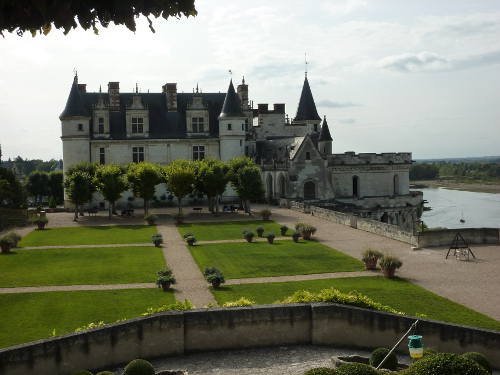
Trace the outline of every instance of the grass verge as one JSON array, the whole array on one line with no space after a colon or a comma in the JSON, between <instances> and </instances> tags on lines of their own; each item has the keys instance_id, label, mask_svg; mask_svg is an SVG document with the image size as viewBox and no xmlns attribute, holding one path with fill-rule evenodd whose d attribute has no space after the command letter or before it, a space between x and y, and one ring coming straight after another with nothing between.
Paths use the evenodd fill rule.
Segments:
<instances>
[{"instance_id":1,"label":"grass verge","mask_svg":"<svg viewBox=\"0 0 500 375\"><path fill-rule=\"evenodd\" d=\"M136 317L146 311L148 307L157 307L175 302L174 292L163 292L158 289L129 289L127 290L88 291L33 293L9 294L0 294L0 304L4 318L0 320L0 347L5 347L50 337L54 330L57 335L73 332L77 328L92 322L101 321L108 323L123 319Z\"/></svg>"},{"instance_id":2,"label":"grass verge","mask_svg":"<svg viewBox=\"0 0 500 375\"><path fill-rule=\"evenodd\" d=\"M265 230L264 236L268 233L273 232L278 237L280 237L280 229L281 225L275 222L271 221L257 220L253 221L213 222L207 223L188 223L177 226L181 236L187 233L193 233L198 241L207 241L233 239L243 239L242 231L245 229L249 229L253 231L256 236L256 226L263 226ZM291 228L287 234L291 234L292 230Z\"/></svg>"},{"instance_id":3,"label":"grass verge","mask_svg":"<svg viewBox=\"0 0 500 375\"><path fill-rule=\"evenodd\" d=\"M299 290L306 290L318 292L322 289L332 287L344 292L357 291L369 297L378 302L410 315L425 314L427 318L452 323L500 331L500 322L496 320L455 302L451 301L403 279L396 278L391 280L381 277L357 277L355 278L330 279L293 282L258 284L248 284L225 286L220 289L212 291L219 304L245 297L259 304L273 303L290 295Z\"/></svg>"},{"instance_id":4,"label":"grass verge","mask_svg":"<svg viewBox=\"0 0 500 375\"><path fill-rule=\"evenodd\" d=\"M165 263L161 249L153 246L143 247L134 247L73 248L65 249L18 250L8 255L0 255L0 287L40 286L59 285L112 284L154 282L157 271L165 267Z\"/></svg>"},{"instance_id":5,"label":"grass verge","mask_svg":"<svg viewBox=\"0 0 500 375\"><path fill-rule=\"evenodd\" d=\"M274 276L355 271L360 271L364 269L363 263L356 259L320 243L312 241L301 241L297 243L290 241L275 241L274 245L266 242L238 243L226 243L206 244L188 247L202 272L205 267L216 267L222 271L226 279L237 278Z\"/></svg>"},{"instance_id":6,"label":"grass verge","mask_svg":"<svg viewBox=\"0 0 500 375\"><path fill-rule=\"evenodd\" d=\"M151 242L151 236L157 232L155 226L137 225L126 225L122 226L92 226L47 228L43 230L34 230L24 237L19 244L20 247L43 246L87 245L102 244L118 244L147 243Z\"/></svg>"}]
</instances>

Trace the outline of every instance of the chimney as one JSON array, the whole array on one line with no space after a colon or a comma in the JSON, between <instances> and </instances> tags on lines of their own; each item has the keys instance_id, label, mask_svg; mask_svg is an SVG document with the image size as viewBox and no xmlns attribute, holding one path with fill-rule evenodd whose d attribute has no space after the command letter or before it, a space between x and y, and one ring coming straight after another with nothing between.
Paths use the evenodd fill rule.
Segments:
<instances>
[{"instance_id":1,"label":"chimney","mask_svg":"<svg viewBox=\"0 0 500 375\"><path fill-rule=\"evenodd\" d=\"M168 112L177 112L177 92L176 83L167 83L161 88L163 89L163 93L166 93L166 100Z\"/></svg>"},{"instance_id":2,"label":"chimney","mask_svg":"<svg viewBox=\"0 0 500 375\"><path fill-rule=\"evenodd\" d=\"M110 82L109 81L108 86L109 104L110 110L119 110L120 108L119 86L119 82Z\"/></svg>"},{"instance_id":3,"label":"chimney","mask_svg":"<svg viewBox=\"0 0 500 375\"><path fill-rule=\"evenodd\" d=\"M285 104L280 103L275 103L273 106L275 114L276 113L285 114Z\"/></svg>"},{"instance_id":4,"label":"chimney","mask_svg":"<svg viewBox=\"0 0 500 375\"><path fill-rule=\"evenodd\" d=\"M78 84L78 88L81 93L86 93L86 84Z\"/></svg>"},{"instance_id":5,"label":"chimney","mask_svg":"<svg viewBox=\"0 0 500 375\"><path fill-rule=\"evenodd\" d=\"M245 110L243 111L248 110L249 106L248 99L248 85L245 83L244 76L241 84L237 86L237 93L239 97L242 104L242 109Z\"/></svg>"}]
</instances>

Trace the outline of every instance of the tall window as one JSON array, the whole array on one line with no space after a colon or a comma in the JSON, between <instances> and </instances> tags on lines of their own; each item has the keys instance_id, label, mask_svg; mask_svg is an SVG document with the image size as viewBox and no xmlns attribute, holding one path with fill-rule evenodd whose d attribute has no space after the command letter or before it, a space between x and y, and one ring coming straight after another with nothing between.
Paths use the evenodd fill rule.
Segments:
<instances>
[{"instance_id":1,"label":"tall window","mask_svg":"<svg viewBox=\"0 0 500 375\"><path fill-rule=\"evenodd\" d=\"M192 122L193 132L196 133L203 133L204 131L204 118L202 117L194 117L192 118Z\"/></svg>"},{"instance_id":2,"label":"tall window","mask_svg":"<svg viewBox=\"0 0 500 375\"><path fill-rule=\"evenodd\" d=\"M227 130L230 130L228 131L232 130L232 124L227 124Z\"/></svg>"},{"instance_id":3,"label":"tall window","mask_svg":"<svg viewBox=\"0 0 500 375\"><path fill-rule=\"evenodd\" d=\"M353 197L358 198L359 196L359 177L357 176L353 176L352 180L353 196Z\"/></svg>"},{"instance_id":4,"label":"tall window","mask_svg":"<svg viewBox=\"0 0 500 375\"><path fill-rule=\"evenodd\" d=\"M310 152L306 152L306 160L311 160Z\"/></svg>"},{"instance_id":5,"label":"tall window","mask_svg":"<svg viewBox=\"0 0 500 375\"><path fill-rule=\"evenodd\" d=\"M318 124L314 124L314 131L317 132L318 130Z\"/></svg>"},{"instance_id":6,"label":"tall window","mask_svg":"<svg viewBox=\"0 0 500 375\"><path fill-rule=\"evenodd\" d=\"M398 175L394 175L393 182L393 194L395 195L399 195L399 177Z\"/></svg>"},{"instance_id":7,"label":"tall window","mask_svg":"<svg viewBox=\"0 0 500 375\"><path fill-rule=\"evenodd\" d=\"M144 162L144 147L133 147L132 149L133 153L132 158L134 163Z\"/></svg>"},{"instance_id":8,"label":"tall window","mask_svg":"<svg viewBox=\"0 0 500 375\"><path fill-rule=\"evenodd\" d=\"M98 119L98 134L104 134L104 118L100 117Z\"/></svg>"},{"instance_id":9,"label":"tall window","mask_svg":"<svg viewBox=\"0 0 500 375\"><path fill-rule=\"evenodd\" d=\"M247 117L245 120L245 131L248 131L248 121L249 121Z\"/></svg>"},{"instance_id":10,"label":"tall window","mask_svg":"<svg viewBox=\"0 0 500 375\"><path fill-rule=\"evenodd\" d=\"M141 117L132 117L132 133L143 133L143 131L144 119Z\"/></svg>"},{"instance_id":11,"label":"tall window","mask_svg":"<svg viewBox=\"0 0 500 375\"><path fill-rule=\"evenodd\" d=\"M203 160L205 157L205 146L193 146L193 160Z\"/></svg>"},{"instance_id":12,"label":"tall window","mask_svg":"<svg viewBox=\"0 0 500 375\"><path fill-rule=\"evenodd\" d=\"M100 148L99 151L99 160L100 164L105 164L105 148Z\"/></svg>"},{"instance_id":13,"label":"tall window","mask_svg":"<svg viewBox=\"0 0 500 375\"><path fill-rule=\"evenodd\" d=\"M79 123L78 126L78 131L83 131L83 124Z\"/></svg>"}]
</instances>

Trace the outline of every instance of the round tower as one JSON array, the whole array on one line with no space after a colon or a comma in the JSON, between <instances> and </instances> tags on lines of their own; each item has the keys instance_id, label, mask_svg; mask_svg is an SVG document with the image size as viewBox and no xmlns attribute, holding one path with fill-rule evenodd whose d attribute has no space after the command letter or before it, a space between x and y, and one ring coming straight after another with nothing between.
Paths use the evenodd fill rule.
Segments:
<instances>
[{"instance_id":1,"label":"round tower","mask_svg":"<svg viewBox=\"0 0 500 375\"><path fill-rule=\"evenodd\" d=\"M235 157L243 156L245 148L245 139L246 135L245 126L245 119L247 118L242 111L240 98L236 93L231 79L221 112L218 118L219 122L219 141L220 159L223 161L227 161Z\"/></svg>"}]
</instances>

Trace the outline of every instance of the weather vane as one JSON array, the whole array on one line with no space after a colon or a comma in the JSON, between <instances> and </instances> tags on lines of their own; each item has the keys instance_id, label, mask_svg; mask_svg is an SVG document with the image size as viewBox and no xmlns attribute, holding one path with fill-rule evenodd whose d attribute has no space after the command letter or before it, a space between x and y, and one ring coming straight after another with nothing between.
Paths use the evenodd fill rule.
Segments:
<instances>
[{"instance_id":1,"label":"weather vane","mask_svg":"<svg viewBox=\"0 0 500 375\"><path fill-rule=\"evenodd\" d=\"M305 75L307 78L308 68L307 53L305 51L304 55L305 69Z\"/></svg>"},{"instance_id":2,"label":"weather vane","mask_svg":"<svg viewBox=\"0 0 500 375\"><path fill-rule=\"evenodd\" d=\"M232 80L232 71L233 70L229 69L229 73Z\"/></svg>"}]
</instances>

